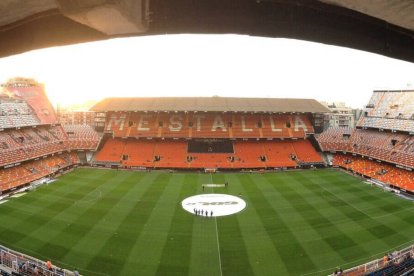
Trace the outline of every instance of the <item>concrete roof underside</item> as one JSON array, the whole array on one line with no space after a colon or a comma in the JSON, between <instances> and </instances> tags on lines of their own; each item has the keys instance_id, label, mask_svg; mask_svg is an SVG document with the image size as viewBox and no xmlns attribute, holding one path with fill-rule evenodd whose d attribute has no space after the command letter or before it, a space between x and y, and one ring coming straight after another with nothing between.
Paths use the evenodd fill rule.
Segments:
<instances>
[{"instance_id":1,"label":"concrete roof underside","mask_svg":"<svg viewBox=\"0 0 414 276\"><path fill-rule=\"evenodd\" d=\"M387 0L368 1L364 0L193 0L1 0L0 5L0 57L21 53L30 50L54 46L101 40L117 37L168 34L195 33L200 34L237 34L268 37L292 38L354 48L408 61L414 62L414 1L410 0L391 1Z\"/></svg>"},{"instance_id":2,"label":"concrete roof underside","mask_svg":"<svg viewBox=\"0 0 414 276\"><path fill-rule=\"evenodd\" d=\"M101 101L91 108L92 111L101 112L115 111L116 112L173 112L177 111L198 112L245 112L284 113L290 113L294 112L303 113L325 113L331 111L314 99L289 99L267 98L246 98L224 97L151 97L145 98L143 97L139 98L107 98Z\"/></svg>"}]
</instances>

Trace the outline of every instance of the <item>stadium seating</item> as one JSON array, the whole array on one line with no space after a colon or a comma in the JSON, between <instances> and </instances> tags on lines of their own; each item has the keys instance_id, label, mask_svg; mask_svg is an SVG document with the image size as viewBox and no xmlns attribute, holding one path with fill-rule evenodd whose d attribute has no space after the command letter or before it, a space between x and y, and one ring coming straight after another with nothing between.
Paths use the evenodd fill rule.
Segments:
<instances>
[{"instance_id":1,"label":"stadium seating","mask_svg":"<svg viewBox=\"0 0 414 276\"><path fill-rule=\"evenodd\" d=\"M295 159L296 159L297 154L294 149L293 145L297 141L279 141L277 142L269 141L264 143L265 152L267 159L266 164L270 167L295 167L298 165Z\"/></svg>"},{"instance_id":2,"label":"stadium seating","mask_svg":"<svg viewBox=\"0 0 414 276\"><path fill-rule=\"evenodd\" d=\"M45 93L43 86L39 85L34 86L14 88L13 89L17 89L22 100L23 100L30 106L37 118L40 122L40 124L44 125L57 124L57 118L53 108Z\"/></svg>"},{"instance_id":3,"label":"stadium seating","mask_svg":"<svg viewBox=\"0 0 414 276\"><path fill-rule=\"evenodd\" d=\"M349 152L371 157L385 161L408 167L414 167L414 137L408 134L385 132L373 130L367 130L357 129L352 131L349 129L331 128L316 137L323 151L338 151Z\"/></svg>"},{"instance_id":4,"label":"stadium seating","mask_svg":"<svg viewBox=\"0 0 414 276\"><path fill-rule=\"evenodd\" d=\"M266 159L261 160L260 157L261 156L265 157L266 153L266 150L263 144L256 141L242 141L238 140L234 142L235 160L234 168L262 168L266 166L265 162Z\"/></svg>"},{"instance_id":5,"label":"stadium seating","mask_svg":"<svg viewBox=\"0 0 414 276\"><path fill-rule=\"evenodd\" d=\"M31 79L15 78L2 87L3 95L0 99L0 168L0 190L10 189L37 179L72 164L78 163L79 159L76 153L67 153L74 149L96 149L99 141L97 133L91 128L87 126L76 126L68 127L69 136L58 123L54 110L45 93L44 86Z\"/></svg>"},{"instance_id":6,"label":"stadium seating","mask_svg":"<svg viewBox=\"0 0 414 276\"><path fill-rule=\"evenodd\" d=\"M247 114L245 115L233 115L232 124L232 138L255 138L260 137L260 133L262 128L266 126L262 123L262 121L260 115L252 114Z\"/></svg>"},{"instance_id":7,"label":"stadium seating","mask_svg":"<svg viewBox=\"0 0 414 276\"><path fill-rule=\"evenodd\" d=\"M398 187L405 190L414 191L414 172L403 169L384 163L375 161L368 158L364 158L350 155L342 155L338 154L334 156L333 165L341 167L346 169L350 169L361 174L378 180L384 183L390 184Z\"/></svg>"},{"instance_id":8,"label":"stadium seating","mask_svg":"<svg viewBox=\"0 0 414 276\"><path fill-rule=\"evenodd\" d=\"M292 143L293 147L297 157L298 162L303 163L319 163L323 162L321 155L317 152L309 140L297 140L293 142Z\"/></svg>"},{"instance_id":9,"label":"stadium seating","mask_svg":"<svg viewBox=\"0 0 414 276\"><path fill-rule=\"evenodd\" d=\"M349 151L349 143L350 137L354 130L350 128L343 128L333 127L329 128L320 134L316 135L315 136L319 142L320 146L323 151Z\"/></svg>"},{"instance_id":10,"label":"stadium seating","mask_svg":"<svg viewBox=\"0 0 414 276\"><path fill-rule=\"evenodd\" d=\"M30 108L25 102L17 101L6 101L2 100L4 101L0 101L0 128L6 129L7 128L12 128L28 126L39 125L40 121L36 117L32 110Z\"/></svg>"},{"instance_id":11,"label":"stadium seating","mask_svg":"<svg viewBox=\"0 0 414 276\"><path fill-rule=\"evenodd\" d=\"M191 156L191 160L189 163L189 167L194 168L211 168L209 169L215 168L213 169L220 168L232 168L233 166L232 162L230 158L232 155L221 153L202 153L194 154L194 153L189 156Z\"/></svg>"},{"instance_id":12,"label":"stadium seating","mask_svg":"<svg viewBox=\"0 0 414 276\"><path fill-rule=\"evenodd\" d=\"M414 132L414 120L412 120L412 116L414 113L414 93L411 91L374 91L373 95L370 100L357 124L358 127L373 128L404 131L409 132Z\"/></svg>"},{"instance_id":13,"label":"stadium seating","mask_svg":"<svg viewBox=\"0 0 414 276\"><path fill-rule=\"evenodd\" d=\"M86 149L95 150L99 143L100 138L98 134L91 126L87 125L64 125L63 127L67 137L67 144L69 148L74 149Z\"/></svg>"},{"instance_id":14,"label":"stadium seating","mask_svg":"<svg viewBox=\"0 0 414 276\"><path fill-rule=\"evenodd\" d=\"M247 113L243 114L211 113L186 113L182 112L170 113L142 113L108 112L105 131L111 133L116 137L151 138L260 138L304 138L306 135L314 132L313 127L306 115L263 115Z\"/></svg>"},{"instance_id":15,"label":"stadium seating","mask_svg":"<svg viewBox=\"0 0 414 276\"><path fill-rule=\"evenodd\" d=\"M329 128L316 137L323 151L339 152L338 151L353 153L374 158L406 167L414 168L414 135L414 122L413 118L414 110L414 93L411 91L374 91L369 103L365 108L357 124L358 129L340 128Z\"/></svg>"},{"instance_id":16,"label":"stadium seating","mask_svg":"<svg viewBox=\"0 0 414 276\"><path fill-rule=\"evenodd\" d=\"M0 170L0 192L5 191L17 187L46 176L56 172L57 171L71 165L76 164L78 160L75 153L67 154L69 153L65 153L57 155L51 156L46 158L42 158L38 160L29 161L17 166Z\"/></svg>"},{"instance_id":17,"label":"stadium seating","mask_svg":"<svg viewBox=\"0 0 414 276\"><path fill-rule=\"evenodd\" d=\"M125 166L134 166L153 167L154 155L154 151L156 146L156 142L151 140L126 140L123 149L116 154L120 154L125 157L122 163ZM119 146L118 149L122 149ZM116 140L118 139L113 139Z\"/></svg>"},{"instance_id":18,"label":"stadium seating","mask_svg":"<svg viewBox=\"0 0 414 276\"><path fill-rule=\"evenodd\" d=\"M97 153L96 158L95 156L96 161L103 162L120 162L122 158L122 154L124 150L124 148L126 144L126 140L118 139L108 139L101 150Z\"/></svg>"},{"instance_id":19,"label":"stadium seating","mask_svg":"<svg viewBox=\"0 0 414 276\"><path fill-rule=\"evenodd\" d=\"M161 120L158 113L146 114L141 115L137 113L131 113L128 117L128 121L126 125L127 131L126 133L119 132L119 128L115 121L111 127L115 131L116 135L122 137L123 134L127 137L158 137L160 129L159 123L160 125ZM109 118L117 118L118 115L121 118L122 115L119 113L111 114L110 112ZM125 114L125 118L127 118Z\"/></svg>"},{"instance_id":20,"label":"stadium seating","mask_svg":"<svg viewBox=\"0 0 414 276\"><path fill-rule=\"evenodd\" d=\"M3 166L55 153L76 149L90 149L95 150L99 142L99 135L89 126L65 126L69 134L69 136L61 126L57 125L58 126L38 126L34 128L8 129L0 132L0 166Z\"/></svg>"},{"instance_id":21,"label":"stadium seating","mask_svg":"<svg viewBox=\"0 0 414 276\"><path fill-rule=\"evenodd\" d=\"M32 158L40 157L49 154L66 150L66 147L62 141L49 131L47 126L39 126L36 128L25 128L18 130L6 130L0 134L0 142L2 146L0 161L0 166L18 162ZM59 127L50 127L56 132Z\"/></svg>"},{"instance_id":22,"label":"stadium seating","mask_svg":"<svg viewBox=\"0 0 414 276\"><path fill-rule=\"evenodd\" d=\"M111 138L107 140L102 149L96 155L94 160L98 163L110 163L119 164L126 167L172 168L228 168L241 169L245 168L288 167L296 167L300 164L308 164L323 163L321 156L316 151L308 140L263 141L257 141L253 140L249 141L237 140L232 142L234 148L229 144L231 151L219 152L188 152L188 141L182 139L178 140L167 139L161 140Z\"/></svg>"},{"instance_id":23,"label":"stadium seating","mask_svg":"<svg viewBox=\"0 0 414 276\"><path fill-rule=\"evenodd\" d=\"M170 168L174 167L175 168L180 167L184 168L188 166L187 157L187 142L184 140L168 140L170 141L165 141L158 143L154 146L154 150L152 154L153 158L153 163L154 167L163 168Z\"/></svg>"},{"instance_id":24,"label":"stadium seating","mask_svg":"<svg viewBox=\"0 0 414 276\"><path fill-rule=\"evenodd\" d=\"M163 113L162 114L158 114L157 119L158 129L156 137L160 137L181 138L188 137L189 133L189 126L188 128L189 121L188 123L189 118L183 114L178 114L174 115Z\"/></svg>"},{"instance_id":25,"label":"stadium seating","mask_svg":"<svg viewBox=\"0 0 414 276\"><path fill-rule=\"evenodd\" d=\"M1 166L26 160L32 158L40 157L49 154L66 150L64 143L50 132L47 127L40 126L36 128L24 128L20 130L7 130L0 133L0 145L1 143L0 166ZM50 127L54 129L59 127Z\"/></svg>"}]
</instances>

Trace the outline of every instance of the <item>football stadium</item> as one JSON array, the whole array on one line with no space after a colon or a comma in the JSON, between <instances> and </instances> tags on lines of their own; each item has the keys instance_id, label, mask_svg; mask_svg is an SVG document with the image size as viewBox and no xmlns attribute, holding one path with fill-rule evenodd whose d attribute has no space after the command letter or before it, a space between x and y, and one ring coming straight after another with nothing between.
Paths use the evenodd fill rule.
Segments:
<instances>
[{"instance_id":1,"label":"football stadium","mask_svg":"<svg viewBox=\"0 0 414 276\"><path fill-rule=\"evenodd\" d=\"M414 89L375 89L352 125L347 125L348 115L318 101L311 90L302 98L262 97L179 97L142 97L146 91L135 97L103 97L86 112L78 115L84 119L88 117L92 123L77 123L75 116L56 108L47 91L47 85L32 76L15 76L0 85L0 275L42 275L46 276L113 275L320 275L347 276L414 275ZM414 34L414 5L407 1L373 3L368 1L308 1L240 0L236 1L88 0L81 1L49 0L28 1L10 0L0 4L0 58L41 48L133 36L198 33L226 34L231 33L272 38L294 38L353 48L407 61L413 62ZM140 85L137 79L125 79L135 90Z\"/></svg>"},{"instance_id":2,"label":"football stadium","mask_svg":"<svg viewBox=\"0 0 414 276\"><path fill-rule=\"evenodd\" d=\"M414 91L374 91L355 128L329 128L321 132L314 123L318 115L328 112L327 108L315 100L303 99L221 98L116 98L104 99L92 108L98 119L97 130L88 125L61 125L41 85L32 79L16 78L3 85L1 97L1 163L0 240L2 270L27 275L73 275L74 271L87 275L328 275L339 267L345 275L363 275L371 271L405 272L413 268L413 195L414 189L412 145L412 106ZM48 269L46 259L52 263L52 270Z\"/></svg>"}]
</instances>

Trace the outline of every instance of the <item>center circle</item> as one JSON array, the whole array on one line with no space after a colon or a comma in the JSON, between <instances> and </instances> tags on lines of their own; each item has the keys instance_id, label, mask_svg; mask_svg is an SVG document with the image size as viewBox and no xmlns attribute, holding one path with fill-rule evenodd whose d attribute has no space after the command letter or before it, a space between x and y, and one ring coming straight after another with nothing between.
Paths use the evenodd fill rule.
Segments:
<instances>
[{"instance_id":1,"label":"center circle","mask_svg":"<svg viewBox=\"0 0 414 276\"><path fill-rule=\"evenodd\" d=\"M220 216L225 216L237 213L243 210L246 206L246 202L242 199L238 197L232 195L222 194L203 194L192 196L187 198L182 201L182 206L186 211L195 215L200 213L201 210L201 215L206 214L209 216L217 217Z\"/></svg>"}]
</instances>

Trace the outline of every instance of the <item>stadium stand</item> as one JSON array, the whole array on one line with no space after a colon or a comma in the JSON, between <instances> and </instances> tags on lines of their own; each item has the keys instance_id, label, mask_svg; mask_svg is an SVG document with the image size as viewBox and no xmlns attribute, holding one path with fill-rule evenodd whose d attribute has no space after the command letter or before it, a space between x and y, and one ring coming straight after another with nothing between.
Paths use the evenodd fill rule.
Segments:
<instances>
[{"instance_id":1,"label":"stadium stand","mask_svg":"<svg viewBox=\"0 0 414 276\"><path fill-rule=\"evenodd\" d=\"M414 137L408 134L400 133L395 133L371 130L366 130L358 129L351 131L348 129L329 129L318 136L317 139L322 149L322 150L336 152L336 151L349 152L371 157L397 164L403 166L414 167L414 154L413 150L414 142Z\"/></svg>"},{"instance_id":2,"label":"stadium stand","mask_svg":"<svg viewBox=\"0 0 414 276\"><path fill-rule=\"evenodd\" d=\"M107 118L106 127L105 131L113 134L116 137L147 138L279 138L304 138L306 135L314 132L313 127L306 116L302 115L271 115L267 116L252 114L233 114L207 113L203 114L195 113L128 113L110 112Z\"/></svg>"},{"instance_id":3,"label":"stadium stand","mask_svg":"<svg viewBox=\"0 0 414 276\"><path fill-rule=\"evenodd\" d=\"M69 152L75 150L96 150L100 139L98 135L91 127L78 125L62 127L58 122L54 110L45 93L44 86L31 79L15 78L2 85L0 91L0 194L22 186L45 176L53 174L65 168L70 167L81 162L76 152Z\"/></svg>"},{"instance_id":4,"label":"stadium stand","mask_svg":"<svg viewBox=\"0 0 414 276\"><path fill-rule=\"evenodd\" d=\"M353 132L353 129L349 128L339 128L331 127L333 128L329 128L320 134L316 135L318 141L322 150L327 151L347 151L348 149L350 137Z\"/></svg>"},{"instance_id":5,"label":"stadium stand","mask_svg":"<svg viewBox=\"0 0 414 276\"><path fill-rule=\"evenodd\" d=\"M126 145L126 140L116 139L108 139L101 150L97 153L95 159L100 162L120 162L122 158L122 154Z\"/></svg>"},{"instance_id":6,"label":"stadium stand","mask_svg":"<svg viewBox=\"0 0 414 276\"><path fill-rule=\"evenodd\" d=\"M210 98L117 98L105 99L93 107L94 112L106 113L105 135L110 136L104 143L102 149L95 156L95 164L110 164L127 167L166 168L189 168L193 169L212 168L239 169L296 167L302 164L323 164L323 160L306 138L315 132L311 121L312 113L330 111L314 100L227 98L215 97Z\"/></svg>"},{"instance_id":7,"label":"stadium stand","mask_svg":"<svg viewBox=\"0 0 414 276\"><path fill-rule=\"evenodd\" d=\"M312 134L314 130L307 117L303 115L269 115L269 116L253 114L234 114L206 113L202 114L196 113L168 113L164 114L160 113L128 113L110 112L107 119L105 132L111 133L116 137L126 137L139 138L143 137L156 138L265 138L303 138L308 134Z\"/></svg>"},{"instance_id":8,"label":"stadium stand","mask_svg":"<svg viewBox=\"0 0 414 276\"><path fill-rule=\"evenodd\" d=\"M187 157L187 142L184 140L172 140L170 141L165 141L161 143L156 143L152 149L153 150L151 157L155 168L184 168L188 166ZM151 154L149 151L148 154Z\"/></svg>"},{"instance_id":9,"label":"stadium stand","mask_svg":"<svg viewBox=\"0 0 414 276\"><path fill-rule=\"evenodd\" d=\"M341 167L347 169L351 169L351 170L367 177L375 179L383 183L394 186L407 191L414 191L414 172L404 169L396 167L392 165L381 162L375 161L368 158L363 158L358 156L338 154L334 156L334 160L333 165Z\"/></svg>"},{"instance_id":10,"label":"stadium stand","mask_svg":"<svg viewBox=\"0 0 414 276\"><path fill-rule=\"evenodd\" d=\"M112 138L107 140L102 149L96 155L95 162L118 164L125 167L171 168L223 168L227 169L260 168L273 168L296 167L302 164L310 163L313 164L323 164L323 160L319 153L318 154L308 140L270 141L247 141L239 140L233 141L227 140L208 140L204 139L200 141L195 146L193 140L147 140Z\"/></svg>"},{"instance_id":11,"label":"stadium stand","mask_svg":"<svg viewBox=\"0 0 414 276\"><path fill-rule=\"evenodd\" d=\"M310 142L309 140L297 140L292 143L297 159L298 163L320 163L324 162L320 154L316 152L315 148L313 146Z\"/></svg>"},{"instance_id":12,"label":"stadium stand","mask_svg":"<svg viewBox=\"0 0 414 276\"><path fill-rule=\"evenodd\" d=\"M28 126L39 125L40 122L30 108L26 103L14 100L10 101L6 100L0 100L0 125L2 129L9 128L14 128Z\"/></svg>"},{"instance_id":13,"label":"stadium stand","mask_svg":"<svg viewBox=\"0 0 414 276\"><path fill-rule=\"evenodd\" d=\"M412 171L414 167L414 136L411 135L414 131L413 117L414 109L412 102L414 95L413 91L375 91L364 111L364 115L359 120L357 129L341 128L330 128L316 136L322 150L333 152L352 153L347 155L335 154L333 164L358 173L404 190L414 191L413 179L414 175ZM374 121L379 123L373 124ZM399 124L404 121L403 125Z\"/></svg>"},{"instance_id":14,"label":"stadium stand","mask_svg":"<svg viewBox=\"0 0 414 276\"><path fill-rule=\"evenodd\" d=\"M405 167L414 168L414 153L413 149L414 139L412 135L414 132L414 107L411 102L414 96L414 91L374 91L373 95L369 103L364 110L364 115L358 120L357 129L341 128L330 128L325 131L316 137L323 151L338 152L348 152L370 157Z\"/></svg>"},{"instance_id":15,"label":"stadium stand","mask_svg":"<svg viewBox=\"0 0 414 276\"><path fill-rule=\"evenodd\" d=\"M87 149L94 150L97 148L100 138L98 134L91 126L87 125L63 125L64 131L67 137L67 144L69 148L74 149ZM60 137L63 139L63 136Z\"/></svg>"},{"instance_id":16,"label":"stadium stand","mask_svg":"<svg viewBox=\"0 0 414 276\"><path fill-rule=\"evenodd\" d=\"M74 156L74 153L68 154L69 153L64 153L59 155L51 156L37 160L34 160L22 163L21 165L8 168L0 170L0 191L4 192L8 191L25 184L29 183L33 181L55 173L62 169L76 164L77 160Z\"/></svg>"},{"instance_id":17,"label":"stadium stand","mask_svg":"<svg viewBox=\"0 0 414 276\"><path fill-rule=\"evenodd\" d=\"M4 124L7 126L17 127L22 126L29 126L42 124L57 124L57 119L54 110L45 93L43 85L32 79L22 78L16 78L8 80L8 82L2 85L2 89L0 91L1 107L1 111L5 111L4 115L13 115L8 118L11 125ZM1 115L4 112L0 112Z\"/></svg>"},{"instance_id":18,"label":"stadium stand","mask_svg":"<svg viewBox=\"0 0 414 276\"><path fill-rule=\"evenodd\" d=\"M154 141L148 140L133 140L129 141L125 141L120 147L114 147L113 150L118 150L116 155L122 157L124 166L148 166L152 167L154 159L154 152L156 144ZM119 139L114 139L114 141L117 140L119 141Z\"/></svg>"},{"instance_id":19,"label":"stadium stand","mask_svg":"<svg viewBox=\"0 0 414 276\"><path fill-rule=\"evenodd\" d=\"M314 134L314 129L306 113L328 111L325 107L313 100L262 99L225 98L217 97L215 98L134 98L124 99L120 98L106 99L94 106L93 110L99 112L106 112L107 118L105 131L111 133L116 137L131 137L138 138L142 137L175 138L284 138L292 137L303 138L308 134Z\"/></svg>"},{"instance_id":20,"label":"stadium stand","mask_svg":"<svg viewBox=\"0 0 414 276\"><path fill-rule=\"evenodd\" d=\"M63 151L67 149L63 141L58 137L63 135L62 130L60 126L38 126L37 128L33 128L11 129L0 132L1 153L0 158L0 166L4 166L10 164L23 161L28 159L40 157L45 155Z\"/></svg>"},{"instance_id":21,"label":"stadium stand","mask_svg":"<svg viewBox=\"0 0 414 276\"><path fill-rule=\"evenodd\" d=\"M363 114L357 124L358 127L374 128L379 129L386 129L390 130L412 132L414 129L414 122L413 118L414 110L414 90L381 90L379 91L374 91L373 95L364 110Z\"/></svg>"}]
</instances>

